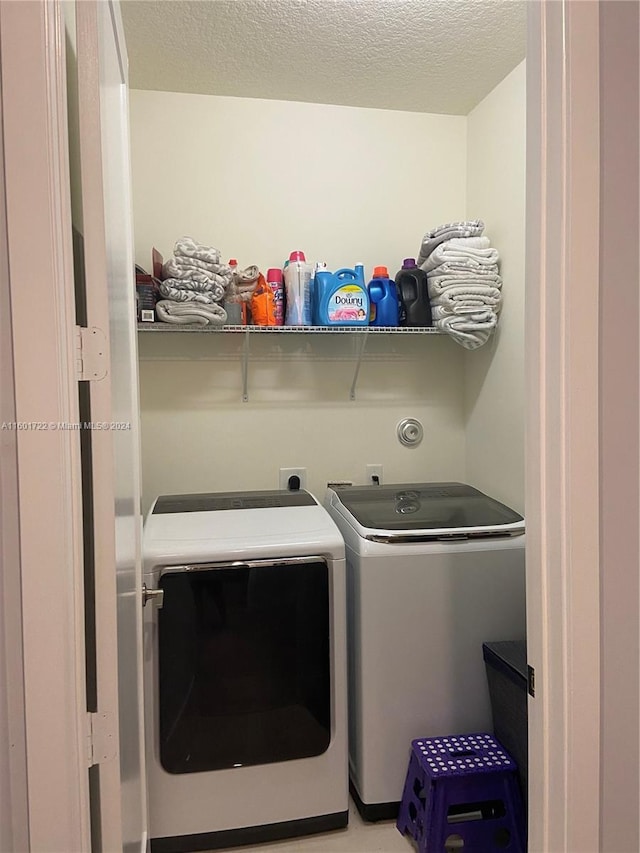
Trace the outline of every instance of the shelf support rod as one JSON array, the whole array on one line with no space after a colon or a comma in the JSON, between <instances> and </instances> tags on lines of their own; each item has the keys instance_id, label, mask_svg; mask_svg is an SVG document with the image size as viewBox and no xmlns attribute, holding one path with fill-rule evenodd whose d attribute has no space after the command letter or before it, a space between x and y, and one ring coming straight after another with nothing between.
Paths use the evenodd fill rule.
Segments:
<instances>
[{"instance_id":1,"label":"shelf support rod","mask_svg":"<svg viewBox=\"0 0 640 853\"><path fill-rule=\"evenodd\" d=\"M248 402L248 367L250 344L250 338L249 327L247 326L245 331L243 344L242 367L242 382L243 386L242 393L242 402Z\"/></svg>"},{"instance_id":2,"label":"shelf support rod","mask_svg":"<svg viewBox=\"0 0 640 853\"><path fill-rule=\"evenodd\" d=\"M351 384L349 399L353 402L356 398L356 387L361 364L367 341L368 335L368 328L357 340L357 357L352 384Z\"/></svg>"}]
</instances>

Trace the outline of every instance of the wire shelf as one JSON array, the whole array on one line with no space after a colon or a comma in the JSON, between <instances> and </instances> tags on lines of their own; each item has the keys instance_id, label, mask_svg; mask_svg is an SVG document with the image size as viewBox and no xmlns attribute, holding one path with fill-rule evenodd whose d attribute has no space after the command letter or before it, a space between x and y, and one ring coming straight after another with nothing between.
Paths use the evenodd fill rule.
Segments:
<instances>
[{"instance_id":1,"label":"wire shelf","mask_svg":"<svg viewBox=\"0 0 640 853\"><path fill-rule=\"evenodd\" d=\"M190 333L222 335L235 335L235 340L243 342L240 354L242 375L242 401L247 402L249 398L249 367L251 340L256 335L260 336L278 334L298 336L303 335L332 335L351 336L354 350L349 357L353 365L353 378L349 393L349 400L356 400L356 388L362 360L369 360L369 356L365 356L366 345L371 336L384 335L401 336L407 340L411 337L429 335L445 335L440 330L432 327L318 326L271 326L267 327L250 325L203 326L195 324L175 325L161 322L145 323L138 322L138 331L148 333L178 335L182 333ZM300 353L291 354L291 359L300 360ZM306 346L311 346L309 341ZM259 357L264 361L264 356Z\"/></svg>"},{"instance_id":2,"label":"wire shelf","mask_svg":"<svg viewBox=\"0 0 640 853\"><path fill-rule=\"evenodd\" d=\"M138 322L138 331L144 332L167 333L182 333L186 332L207 333L216 333L285 334L379 334L406 335L443 335L439 329L432 327L377 327L373 326L353 327L327 326L261 326L247 325L203 326L196 324L175 325L161 322L147 323Z\"/></svg>"}]
</instances>

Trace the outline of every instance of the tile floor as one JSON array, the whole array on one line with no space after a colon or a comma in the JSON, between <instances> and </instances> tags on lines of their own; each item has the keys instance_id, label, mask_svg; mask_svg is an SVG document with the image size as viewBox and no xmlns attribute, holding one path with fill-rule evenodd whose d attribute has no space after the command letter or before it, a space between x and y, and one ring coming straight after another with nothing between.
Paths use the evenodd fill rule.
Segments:
<instances>
[{"instance_id":1,"label":"tile floor","mask_svg":"<svg viewBox=\"0 0 640 853\"><path fill-rule=\"evenodd\" d=\"M235 853L415 853L415 848L409 839L402 836L396 828L394 820L374 823L363 822L353 802L349 801L349 826L345 829L282 841L272 842L260 845L234 848Z\"/></svg>"}]
</instances>

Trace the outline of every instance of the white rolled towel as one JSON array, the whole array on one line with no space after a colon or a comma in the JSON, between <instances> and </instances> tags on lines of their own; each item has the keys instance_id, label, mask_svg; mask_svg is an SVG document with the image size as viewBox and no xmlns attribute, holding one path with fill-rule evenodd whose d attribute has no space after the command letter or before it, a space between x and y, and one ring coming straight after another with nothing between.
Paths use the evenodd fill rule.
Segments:
<instances>
[{"instance_id":1,"label":"white rolled towel","mask_svg":"<svg viewBox=\"0 0 640 853\"><path fill-rule=\"evenodd\" d=\"M447 261L439 264L426 270L427 276L446 275L450 274L461 275L495 275L500 271L497 263L486 262L483 258L469 258L451 261ZM429 259L423 266L423 268L429 263Z\"/></svg>"},{"instance_id":2,"label":"white rolled towel","mask_svg":"<svg viewBox=\"0 0 640 853\"><path fill-rule=\"evenodd\" d=\"M497 323L497 316L492 313L484 319L477 320L456 316L444 317L435 321L435 327L448 334L458 343L467 349L474 350L486 343Z\"/></svg>"},{"instance_id":3,"label":"white rolled towel","mask_svg":"<svg viewBox=\"0 0 640 853\"><path fill-rule=\"evenodd\" d=\"M161 300L156 305L156 312L159 319L164 322L179 325L194 324L223 326L227 319L227 314L223 307L216 303L205 304L192 302L181 303L170 300Z\"/></svg>"},{"instance_id":4,"label":"white rolled towel","mask_svg":"<svg viewBox=\"0 0 640 853\"><path fill-rule=\"evenodd\" d=\"M467 262L472 261L480 266L497 265L499 261L499 252L491 246L489 238L485 237L470 237L466 238L452 239L443 243L436 248L430 256L419 265L428 273L434 270L441 264L448 262Z\"/></svg>"},{"instance_id":5,"label":"white rolled towel","mask_svg":"<svg viewBox=\"0 0 640 853\"><path fill-rule=\"evenodd\" d=\"M177 240L174 246L174 256L182 256L202 261L213 264L219 264L221 257L220 251L216 248L203 245L199 243L190 237L185 236Z\"/></svg>"},{"instance_id":6,"label":"white rolled towel","mask_svg":"<svg viewBox=\"0 0 640 853\"><path fill-rule=\"evenodd\" d=\"M499 311L502 303L502 293L497 287L477 286L469 286L463 285L444 289L439 295L431 299L431 307L443 307L447 313L465 313L467 309L472 310L479 308L489 308L495 311Z\"/></svg>"},{"instance_id":7,"label":"white rolled towel","mask_svg":"<svg viewBox=\"0 0 640 853\"><path fill-rule=\"evenodd\" d=\"M496 315L496 311L490 307L474 306L467 304L451 307L437 305L432 307L432 316L434 321L454 316L462 317L469 321L480 323L492 322L492 318Z\"/></svg>"},{"instance_id":8,"label":"white rolled towel","mask_svg":"<svg viewBox=\"0 0 640 853\"><path fill-rule=\"evenodd\" d=\"M216 263L178 255L173 255L164 265L171 264L171 270L176 271L183 270L187 274L196 270L203 273L216 274L227 276L232 275L232 269L228 264ZM174 277L183 277L179 273Z\"/></svg>"},{"instance_id":9,"label":"white rolled towel","mask_svg":"<svg viewBox=\"0 0 640 853\"><path fill-rule=\"evenodd\" d=\"M455 276L457 275L427 277L427 287L430 298L433 299L439 296L448 289L462 287L468 290L472 288L494 288L500 290L502 283L500 275L496 274L481 276ZM481 291L475 290L476 294Z\"/></svg>"},{"instance_id":10,"label":"white rolled towel","mask_svg":"<svg viewBox=\"0 0 640 853\"><path fill-rule=\"evenodd\" d=\"M438 245L445 241L455 238L460 238L475 237L481 235L484 229L484 223L480 220L468 220L449 223L437 227L429 231L424 235L420 249L417 263L419 267L425 261Z\"/></svg>"},{"instance_id":11,"label":"white rolled towel","mask_svg":"<svg viewBox=\"0 0 640 853\"><path fill-rule=\"evenodd\" d=\"M188 264L184 265L177 263L178 258L170 258L163 264L163 280L182 280L196 283L204 285L214 285L224 290L231 281L232 277L232 269L226 265L217 265L216 270L211 267L207 269L199 268L192 266Z\"/></svg>"},{"instance_id":12,"label":"white rolled towel","mask_svg":"<svg viewBox=\"0 0 640 853\"><path fill-rule=\"evenodd\" d=\"M159 283L159 290L164 297L175 302L197 302L205 304L221 301L224 297L225 289L223 285L218 282L209 279L204 282L169 278Z\"/></svg>"}]
</instances>

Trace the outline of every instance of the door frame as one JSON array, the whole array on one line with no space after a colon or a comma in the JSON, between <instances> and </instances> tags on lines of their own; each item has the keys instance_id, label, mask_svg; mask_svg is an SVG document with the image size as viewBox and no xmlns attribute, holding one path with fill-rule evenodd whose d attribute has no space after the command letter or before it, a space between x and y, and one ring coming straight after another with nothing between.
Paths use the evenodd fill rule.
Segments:
<instances>
[{"instance_id":1,"label":"door frame","mask_svg":"<svg viewBox=\"0 0 640 853\"><path fill-rule=\"evenodd\" d=\"M81 491L77 433L56 426L78 421L71 227L69 207L64 32L58 3L0 3L0 40L8 258L16 421L26 427L16 431L23 662L28 814L26 818L30 851L90 850L90 836L85 683Z\"/></svg>"},{"instance_id":2,"label":"door frame","mask_svg":"<svg viewBox=\"0 0 640 853\"><path fill-rule=\"evenodd\" d=\"M110 432L95 432L93 461L99 454L105 476L95 486L103 501L92 513L97 572L95 604L97 708L89 715L87 704L82 464L80 450L78 381L91 375L81 371L85 353L76 322L69 164L65 29L61 2L0 3L0 52L2 71L4 165L14 385L16 430L25 725L28 811L19 832L28 832L30 852L122 850L116 639L115 525ZM108 407L92 412L96 420L110 421ZM98 328L108 328L108 313L93 321Z\"/></svg>"},{"instance_id":3,"label":"door frame","mask_svg":"<svg viewBox=\"0 0 640 853\"><path fill-rule=\"evenodd\" d=\"M17 432L1 428L0 433L1 462L0 467L0 850L29 850L25 719L24 708L24 665L23 661L19 518L18 511L18 471ZM8 256L5 181L4 169L0 169L0 419L3 424L16 422ZM4 163L2 121L0 117L0 163ZM2 94L0 85L0 114L2 106Z\"/></svg>"},{"instance_id":4,"label":"door frame","mask_svg":"<svg viewBox=\"0 0 640 853\"><path fill-rule=\"evenodd\" d=\"M525 326L526 346L526 472L528 663L535 669L535 698L529 698L529 852L598 851L600 826L600 725L599 384L599 305L600 181L599 3L543 0L528 5L527 94L527 172Z\"/></svg>"},{"instance_id":5,"label":"door frame","mask_svg":"<svg viewBox=\"0 0 640 853\"><path fill-rule=\"evenodd\" d=\"M598 849L600 795L598 493L596 276L598 267L598 4L543 1L529 4L528 84L527 321L527 480L529 661L536 669L536 698L530 701L530 853ZM17 421L63 423L77 419L70 214L68 196L64 35L59 4L38 0L32 3L1 3L0 8L7 215ZM30 850L84 850L90 847L82 598L80 468L73 432L27 430L17 432L25 694Z\"/></svg>"}]
</instances>

